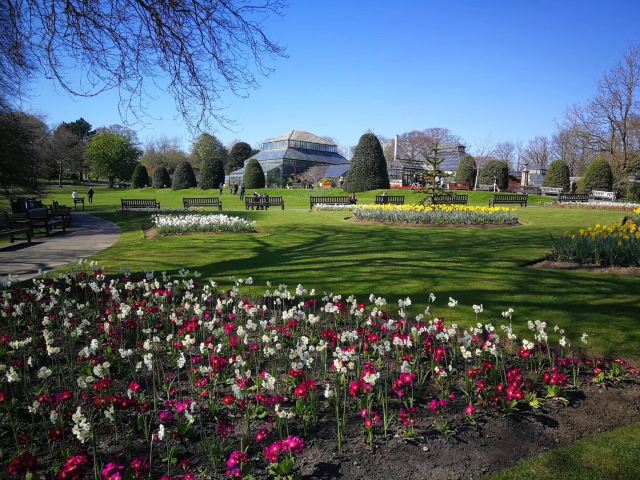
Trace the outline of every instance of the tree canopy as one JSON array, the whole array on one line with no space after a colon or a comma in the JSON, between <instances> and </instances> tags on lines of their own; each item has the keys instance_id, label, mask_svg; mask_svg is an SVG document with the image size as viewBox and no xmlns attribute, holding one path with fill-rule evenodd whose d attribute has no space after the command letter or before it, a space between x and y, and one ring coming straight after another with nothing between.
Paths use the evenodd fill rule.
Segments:
<instances>
[{"instance_id":1,"label":"tree canopy","mask_svg":"<svg viewBox=\"0 0 640 480\"><path fill-rule=\"evenodd\" d=\"M200 188L204 190L209 189L214 189L218 188L220 184L224 183L225 177L224 167L220 159L206 158L200 171Z\"/></svg>"},{"instance_id":2,"label":"tree canopy","mask_svg":"<svg viewBox=\"0 0 640 480\"><path fill-rule=\"evenodd\" d=\"M207 159L214 160L219 160L224 166L227 162L227 151L222 142L213 135L206 133L201 133L196 139L193 144L192 149L190 163L196 168L201 168Z\"/></svg>"},{"instance_id":3,"label":"tree canopy","mask_svg":"<svg viewBox=\"0 0 640 480\"><path fill-rule=\"evenodd\" d=\"M344 185L344 190L348 192L359 192L377 189L390 188L387 165L381 145L375 134L371 133L365 133L360 139L354 151L350 169L345 176Z\"/></svg>"},{"instance_id":4,"label":"tree canopy","mask_svg":"<svg viewBox=\"0 0 640 480\"><path fill-rule=\"evenodd\" d=\"M140 155L140 150L125 136L107 131L95 135L89 142L86 149L86 156L90 163L92 171L96 176L109 179L109 186L112 187L116 179L123 180L129 180L136 165L136 160Z\"/></svg>"},{"instance_id":5,"label":"tree canopy","mask_svg":"<svg viewBox=\"0 0 640 480\"><path fill-rule=\"evenodd\" d=\"M257 160L253 159L248 162L247 163L243 177L243 183L246 188L254 189L259 188L265 188L265 175L261 165Z\"/></svg>"},{"instance_id":6,"label":"tree canopy","mask_svg":"<svg viewBox=\"0 0 640 480\"><path fill-rule=\"evenodd\" d=\"M173 96L178 110L188 125L198 127L212 120L226 124L227 120L220 112L219 100L223 92L230 91L241 96L257 86L257 76L271 72L265 61L286 55L283 48L269 39L262 24L270 16L283 14L285 4L282 0L258 0L254 3L243 0L185 0L177 2L153 2L138 0L7 0L0 11L0 26L3 34L0 41L0 100L7 105L31 73L37 72L50 79L72 95L91 96L114 89L119 92L123 121L128 114L138 118L146 113L146 91L156 86L166 90Z\"/></svg>"},{"instance_id":7,"label":"tree canopy","mask_svg":"<svg viewBox=\"0 0 640 480\"><path fill-rule=\"evenodd\" d=\"M195 174L191 165L188 161L183 161L175 169L172 181L172 189L177 190L181 189L185 189L197 186Z\"/></svg>"},{"instance_id":8,"label":"tree canopy","mask_svg":"<svg viewBox=\"0 0 640 480\"><path fill-rule=\"evenodd\" d=\"M253 151L251 147L248 143L244 142L238 142L233 145L230 151L228 157L228 162L226 168L226 172L229 173L241 168L244 166L244 161L251 157L253 155Z\"/></svg>"}]
</instances>

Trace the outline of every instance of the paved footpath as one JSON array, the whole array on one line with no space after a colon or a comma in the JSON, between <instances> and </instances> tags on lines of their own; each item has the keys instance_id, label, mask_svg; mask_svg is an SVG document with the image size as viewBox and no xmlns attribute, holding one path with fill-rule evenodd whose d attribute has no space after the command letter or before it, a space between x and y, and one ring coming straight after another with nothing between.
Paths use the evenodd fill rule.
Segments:
<instances>
[{"instance_id":1,"label":"paved footpath","mask_svg":"<svg viewBox=\"0 0 640 480\"><path fill-rule=\"evenodd\" d=\"M41 233L37 233L33 238L33 243L30 247L25 240L19 239L13 244L5 244L0 250L0 276L15 275L21 280L29 279L43 273L77 261L81 258L90 256L114 244L120 238L120 229L116 224L87 213L72 212L72 225L65 233L57 229L48 237Z\"/></svg>"}]
</instances>

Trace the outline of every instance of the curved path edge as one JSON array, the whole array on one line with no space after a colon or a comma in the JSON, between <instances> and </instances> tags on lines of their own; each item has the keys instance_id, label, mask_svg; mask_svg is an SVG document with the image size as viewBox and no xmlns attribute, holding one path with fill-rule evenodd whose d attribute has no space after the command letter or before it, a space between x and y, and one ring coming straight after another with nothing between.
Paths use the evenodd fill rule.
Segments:
<instances>
[{"instance_id":1,"label":"curved path edge","mask_svg":"<svg viewBox=\"0 0 640 480\"><path fill-rule=\"evenodd\" d=\"M78 261L101 251L113 245L120 237L120 229L116 224L88 213L73 212L72 217L72 226L63 233L58 229L48 237L41 233L37 233L33 239L33 244L29 247L26 241L19 237L14 244L7 244L0 249L0 277L14 275L18 281L28 280L41 274Z\"/></svg>"}]
</instances>

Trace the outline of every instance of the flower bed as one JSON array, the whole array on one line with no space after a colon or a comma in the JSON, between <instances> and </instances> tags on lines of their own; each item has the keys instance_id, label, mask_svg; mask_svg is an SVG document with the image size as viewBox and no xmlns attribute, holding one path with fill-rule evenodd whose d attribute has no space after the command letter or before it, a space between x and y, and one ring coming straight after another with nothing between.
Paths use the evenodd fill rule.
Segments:
<instances>
[{"instance_id":1,"label":"flower bed","mask_svg":"<svg viewBox=\"0 0 640 480\"><path fill-rule=\"evenodd\" d=\"M553 239L552 251L548 255L549 260L565 262L574 262L582 264L606 266L627 267L640 266L640 229L635 221L629 221L622 225L614 224L607 226L598 225L587 229L582 229L577 232L566 232L563 236Z\"/></svg>"},{"instance_id":2,"label":"flower bed","mask_svg":"<svg viewBox=\"0 0 640 480\"><path fill-rule=\"evenodd\" d=\"M579 208L603 210L624 211L632 211L639 208L638 203L626 202L598 201L592 200L586 203L582 202L565 202L561 203L557 202L550 202L543 204L544 207L561 208Z\"/></svg>"},{"instance_id":3,"label":"flower bed","mask_svg":"<svg viewBox=\"0 0 640 480\"><path fill-rule=\"evenodd\" d=\"M351 211L357 206L352 204L314 204L313 210L326 211Z\"/></svg>"},{"instance_id":4,"label":"flower bed","mask_svg":"<svg viewBox=\"0 0 640 480\"><path fill-rule=\"evenodd\" d=\"M468 310L478 325L465 331L432 314L433 305L412 316L410 298L400 299L394 314L387 310L385 299L371 295L367 303L331 294L320 297L300 286L291 292L283 285L251 300L251 280L238 281L232 289L219 290L213 281L201 284L184 272L181 277L107 278L98 271L49 280L35 280L30 286L0 293L1 310L0 340L0 420L8 432L0 441L7 463L3 466L11 477L25 478L26 471L62 479L85 478L158 478L190 480L198 478L250 478L251 472L282 479L294 474L297 456L304 455L305 441L324 425L340 453L355 421L360 426L363 440L370 445L395 435L402 438L417 438L419 423L424 441L440 436L446 438L466 429L480 429L487 419L570 403L570 394L587 385L610 385L638 372L619 360L612 363L581 356L579 346L589 340L583 333L575 348L561 328L548 329L546 322L529 322L530 335L520 338L511 330L512 309L503 312L503 326L484 320L482 304ZM448 308L457 308L457 302L449 297Z\"/></svg>"},{"instance_id":5,"label":"flower bed","mask_svg":"<svg viewBox=\"0 0 640 480\"><path fill-rule=\"evenodd\" d=\"M164 234L186 233L217 232L249 233L256 231L256 222L247 220L243 218L219 214L194 214L164 215L161 214L152 216L152 220L159 233Z\"/></svg>"},{"instance_id":6,"label":"flower bed","mask_svg":"<svg viewBox=\"0 0 640 480\"><path fill-rule=\"evenodd\" d=\"M454 205L415 205L367 205L357 206L354 210L354 216L359 219L387 223L429 224L436 225L513 225L519 223L514 209L498 207L489 207Z\"/></svg>"}]
</instances>

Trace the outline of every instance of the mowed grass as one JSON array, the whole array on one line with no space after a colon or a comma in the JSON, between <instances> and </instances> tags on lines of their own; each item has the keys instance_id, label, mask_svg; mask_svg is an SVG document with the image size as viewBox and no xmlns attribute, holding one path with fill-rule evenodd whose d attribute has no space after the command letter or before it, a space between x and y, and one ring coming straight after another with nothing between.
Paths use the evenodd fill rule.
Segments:
<instances>
[{"instance_id":1,"label":"mowed grass","mask_svg":"<svg viewBox=\"0 0 640 480\"><path fill-rule=\"evenodd\" d=\"M150 223L149 214L134 216L117 214L121 198L155 198L166 208L182 209L182 196L218 196L218 192L155 190L151 189L114 191L97 188L94 206L87 205L87 210L117 223L124 233L118 243L94 257L108 272L156 270L175 273L182 268L196 270L224 285L230 285L235 278L253 277L256 284L285 283L292 287L300 283L309 289L355 295L364 299L371 293L384 296L393 304L399 298L412 297L416 310L424 308L430 291L438 296L433 309L451 322L470 325L477 321L470 306L477 303L485 306L480 321L502 321L500 313L510 307L515 308L514 327L521 332L525 332L527 320L541 319L564 328L575 340L583 332L591 333L589 351L638 359L640 355L640 278L565 271L529 270L528 265L542 258L549 249L551 236L592 225L622 221L624 213L578 209L555 209L538 206L548 198L530 197L531 206L518 210L523 226L502 228L406 228L357 224L346 221L349 212L309 212L309 195L339 195L342 191L269 190L269 194L285 196L286 210L246 211L239 199L225 191L222 197L225 212L257 220L259 234L193 235L145 239L141 227ZM640 449L640 424L635 424L523 462L497 476L495 480L540 478L559 479L617 479L640 478L637 456ZM48 197L70 205L71 188L52 191ZM470 204L487 205L491 193L470 193ZM377 191L358 195L359 203L372 203ZM425 196L412 192L401 192L409 203L421 200ZM446 305L450 295L461 303L457 309L449 309Z\"/></svg>"},{"instance_id":2,"label":"mowed grass","mask_svg":"<svg viewBox=\"0 0 640 480\"><path fill-rule=\"evenodd\" d=\"M534 479L557 480L628 480L640 478L640 463L637 458L640 453L640 424L634 424L581 441L569 447L552 451L532 459L523 461L514 467L494 476L490 480L529 480Z\"/></svg>"},{"instance_id":3,"label":"mowed grass","mask_svg":"<svg viewBox=\"0 0 640 480\"><path fill-rule=\"evenodd\" d=\"M584 331L590 334L590 348L598 353L640 357L640 278L569 271L529 269L528 265L544 257L549 248L552 235L591 225L621 221L625 213L579 209L559 209L540 207L545 197L531 197L532 206L517 209L523 225L516 227L490 228L410 228L357 224L345 220L349 212L309 212L309 195L344 195L343 191L268 190L268 194L285 196L286 209L273 208L267 211L246 211L242 202L226 190L222 196L224 212L256 220L259 232L255 234L201 234L145 239L141 227L150 223L149 214L125 215L117 212L121 198L156 198L163 208L181 209L183 196L218 195L218 191L186 190L112 190L97 188L94 204L86 209L120 225L124 235L115 245L93 257L109 272L130 271L165 271L174 273L183 268L197 271L223 285L230 285L234 279L252 276L256 285L284 283L292 287L300 284L318 291L354 295L364 300L372 293L386 297L390 304L409 295L418 309L425 307L430 291L437 297L433 310L452 321L466 326L476 322L471 305L484 304L481 321L502 320L500 313L510 307L515 309L514 324L517 331L525 332L527 320L540 319L561 326L576 340ZM50 198L69 204L71 188L51 191ZM475 192L470 195L470 204L487 205L491 193ZM372 203L377 191L358 194L359 203ZM404 192L407 203L420 201L425 195L410 191ZM446 307L449 296L461 302L457 310Z\"/></svg>"}]
</instances>

